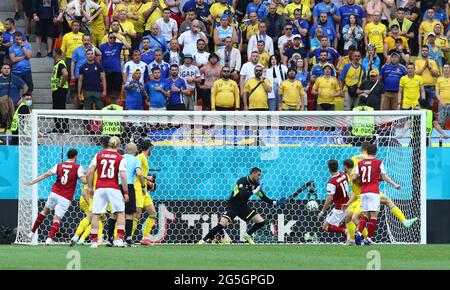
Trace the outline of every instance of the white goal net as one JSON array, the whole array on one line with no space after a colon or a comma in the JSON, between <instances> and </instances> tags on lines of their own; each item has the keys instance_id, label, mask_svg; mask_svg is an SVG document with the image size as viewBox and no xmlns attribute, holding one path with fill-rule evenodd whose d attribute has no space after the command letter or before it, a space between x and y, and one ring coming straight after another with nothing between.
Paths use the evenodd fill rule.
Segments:
<instances>
[{"instance_id":1,"label":"white goal net","mask_svg":"<svg viewBox=\"0 0 450 290\"><path fill-rule=\"evenodd\" d=\"M250 205L270 222L269 226L257 233L254 239L261 243L303 243L307 242L336 243L345 241L341 235L322 231L316 212L307 211L306 204L310 199L315 199L321 207L326 197L326 184L330 176L327 169L327 160L337 159L342 170L342 161L360 153L358 148L363 140L378 144L378 157L384 161L388 173L392 179L401 185L401 191L381 182L381 191L399 207L407 218L417 217L418 221L411 228L405 228L401 222L393 216L389 207L381 206L379 224L374 241L378 243L426 243L425 142L425 111L328 112L193 112L105 111L70 111L34 110L31 116L21 116L19 131L19 152L20 172L17 243L44 243L50 229L51 217L47 217L33 241L27 236L38 213L42 209L55 179L49 178L33 186L24 186L23 181L35 178L66 158L67 151L72 148L79 150L78 162L86 169L94 155L101 150L102 122L116 122L121 131L122 146L131 141L139 144L142 139L149 138L154 146L149 160L150 174L156 174L157 190L151 193L159 216L150 236L154 242L169 243L193 243L202 238L218 221L226 208L226 203L238 178L248 175L250 167L262 168L265 193L272 199L289 196L308 181L314 181L313 186L306 186L304 191L281 208L272 208L256 197L251 199ZM63 220L56 238L58 242L67 243L74 234L79 222L84 216L79 205L81 190L78 184L74 200ZM243 242L242 236L250 225L237 219L224 232L235 243ZM352 134L354 123L373 124L373 135L363 137ZM144 214L135 234L136 241L141 239L146 216Z\"/></svg>"}]
</instances>

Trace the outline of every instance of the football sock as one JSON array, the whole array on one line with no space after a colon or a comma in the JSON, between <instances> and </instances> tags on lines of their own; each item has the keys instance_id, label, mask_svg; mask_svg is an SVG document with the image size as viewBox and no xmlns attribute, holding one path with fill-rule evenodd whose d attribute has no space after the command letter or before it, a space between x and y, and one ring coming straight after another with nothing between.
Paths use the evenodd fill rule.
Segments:
<instances>
[{"instance_id":1,"label":"football sock","mask_svg":"<svg viewBox=\"0 0 450 290\"><path fill-rule=\"evenodd\" d=\"M125 225L118 225L117 228L117 239L123 239L125 231Z\"/></svg>"},{"instance_id":2,"label":"football sock","mask_svg":"<svg viewBox=\"0 0 450 290\"><path fill-rule=\"evenodd\" d=\"M210 239L213 239L216 235L218 233L222 230L223 230L224 227L220 224L218 224L218 225L211 229L207 235L202 239L205 241L206 241Z\"/></svg>"},{"instance_id":3,"label":"football sock","mask_svg":"<svg viewBox=\"0 0 450 290\"><path fill-rule=\"evenodd\" d=\"M98 238L98 229L92 229L91 232L91 241L92 243L96 243Z\"/></svg>"},{"instance_id":4,"label":"football sock","mask_svg":"<svg viewBox=\"0 0 450 290\"><path fill-rule=\"evenodd\" d=\"M41 213L39 213L38 217L36 219L31 231L34 233L35 233L37 229L43 221L45 219L45 215L44 215Z\"/></svg>"},{"instance_id":5,"label":"football sock","mask_svg":"<svg viewBox=\"0 0 450 290\"><path fill-rule=\"evenodd\" d=\"M247 232L248 235L252 235L254 233L258 230L262 228L265 224L265 222L261 222L259 223L255 223Z\"/></svg>"},{"instance_id":6,"label":"football sock","mask_svg":"<svg viewBox=\"0 0 450 290\"><path fill-rule=\"evenodd\" d=\"M127 241L131 241L132 239L132 234L133 220L131 219L126 219L125 226L125 233L126 239Z\"/></svg>"},{"instance_id":7,"label":"football sock","mask_svg":"<svg viewBox=\"0 0 450 290\"><path fill-rule=\"evenodd\" d=\"M390 209L392 214L402 223L403 223L407 220L402 211L396 206L395 206Z\"/></svg>"},{"instance_id":8,"label":"football sock","mask_svg":"<svg viewBox=\"0 0 450 290\"><path fill-rule=\"evenodd\" d=\"M367 221L367 217L366 216L362 216L362 218L360 220L358 227L358 232L363 233L361 232L365 229Z\"/></svg>"},{"instance_id":9,"label":"football sock","mask_svg":"<svg viewBox=\"0 0 450 290\"><path fill-rule=\"evenodd\" d=\"M59 229L60 225L60 221L54 221L51 227L51 229L49 234L49 238L53 239L55 235Z\"/></svg>"},{"instance_id":10,"label":"football sock","mask_svg":"<svg viewBox=\"0 0 450 290\"><path fill-rule=\"evenodd\" d=\"M108 221L108 231L107 229L108 240L111 241L114 239L114 231L116 223L116 220L115 220L111 218Z\"/></svg>"},{"instance_id":11,"label":"football sock","mask_svg":"<svg viewBox=\"0 0 450 290\"><path fill-rule=\"evenodd\" d=\"M349 235L351 238L352 240L354 236L356 231L356 226L354 222L352 221L348 222L350 223L346 223L346 227Z\"/></svg>"},{"instance_id":12,"label":"football sock","mask_svg":"<svg viewBox=\"0 0 450 290\"><path fill-rule=\"evenodd\" d=\"M327 229L328 232L336 232L340 233L345 234L345 232L346 228L344 227L340 227L332 225L329 225Z\"/></svg>"},{"instance_id":13,"label":"football sock","mask_svg":"<svg viewBox=\"0 0 450 290\"><path fill-rule=\"evenodd\" d=\"M364 228L362 232L361 233L365 239L366 238L368 237L368 233L367 228Z\"/></svg>"},{"instance_id":14,"label":"football sock","mask_svg":"<svg viewBox=\"0 0 450 290\"><path fill-rule=\"evenodd\" d=\"M370 219L368 223L368 236L366 237L370 238L372 237L374 233L377 226L377 219Z\"/></svg>"},{"instance_id":15,"label":"football sock","mask_svg":"<svg viewBox=\"0 0 450 290\"><path fill-rule=\"evenodd\" d=\"M98 227L98 236L99 238L103 238L103 233L104 225L103 221L99 220Z\"/></svg>"},{"instance_id":16,"label":"football sock","mask_svg":"<svg viewBox=\"0 0 450 290\"><path fill-rule=\"evenodd\" d=\"M90 224L89 218L85 217L80 222L76 230L76 234L79 238L82 235L85 230Z\"/></svg>"},{"instance_id":17,"label":"football sock","mask_svg":"<svg viewBox=\"0 0 450 290\"><path fill-rule=\"evenodd\" d=\"M144 232L143 236L145 237L149 237L154 224L155 223L156 215L149 215L149 219L148 217L145 224Z\"/></svg>"},{"instance_id":18,"label":"football sock","mask_svg":"<svg viewBox=\"0 0 450 290\"><path fill-rule=\"evenodd\" d=\"M138 223L139 223L139 219L138 218L134 218L133 220L132 233L134 236Z\"/></svg>"}]
</instances>

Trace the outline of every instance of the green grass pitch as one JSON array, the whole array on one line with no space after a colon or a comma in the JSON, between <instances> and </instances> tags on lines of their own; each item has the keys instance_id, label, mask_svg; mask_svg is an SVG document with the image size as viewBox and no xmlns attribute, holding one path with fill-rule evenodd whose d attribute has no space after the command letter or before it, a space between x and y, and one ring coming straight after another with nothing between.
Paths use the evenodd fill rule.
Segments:
<instances>
[{"instance_id":1,"label":"green grass pitch","mask_svg":"<svg viewBox=\"0 0 450 290\"><path fill-rule=\"evenodd\" d=\"M150 247L124 248L104 248L92 249L87 246L80 246L72 248L68 246L32 246L12 245L10 246L0 246L0 269L66 269L70 255L69 251L74 250L79 251L81 269L205 269L209 270L216 269L226 270L247 269L261 270L284 269L355 269L364 270L373 257L369 252L374 250L378 251L382 269L450 269L450 245L374 245L370 247L334 245L191 245L157 245Z\"/></svg>"}]
</instances>

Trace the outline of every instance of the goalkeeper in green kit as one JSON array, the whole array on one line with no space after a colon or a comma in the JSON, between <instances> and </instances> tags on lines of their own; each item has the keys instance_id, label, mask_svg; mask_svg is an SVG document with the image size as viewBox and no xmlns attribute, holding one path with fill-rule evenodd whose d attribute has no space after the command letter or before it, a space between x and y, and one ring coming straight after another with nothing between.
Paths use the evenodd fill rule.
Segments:
<instances>
[{"instance_id":1,"label":"goalkeeper in green kit","mask_svg":"<svg viewBox=\"0 0 450 290\"><path fill-rule=\"evenodd\" d=\"M220 220L218 225L211 229L207 235L196 244L203 244L207 241L213 239L218 235L222 237L223 235L223 229L227 227L229 223L233 221L236 216L247 222L250 221L254 222L253 226L249 229L243 238L250 244L255 244L251 236L258 230L265 226L265 220L253 209L248 206L248 202L251 196L255 194L261 198L265 202L274 206L281 206L287 203L287 199L283 197L277 200L273 200L267 197L261 189L261 185L259 181L261 177L261 169L254 167L256 168L251 169L249 176L243 177L238 180L227 204L227 210Z\"/></svg>"}]
</instances>

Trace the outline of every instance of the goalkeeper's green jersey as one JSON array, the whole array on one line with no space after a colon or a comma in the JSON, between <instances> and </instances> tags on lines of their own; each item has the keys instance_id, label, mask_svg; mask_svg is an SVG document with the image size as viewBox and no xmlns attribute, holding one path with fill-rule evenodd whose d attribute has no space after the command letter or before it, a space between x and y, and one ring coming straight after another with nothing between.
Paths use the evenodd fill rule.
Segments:
<instances>
[{"instance_id":1,"label":"goalkeeper's green jersey","mask_svg":"<svg viewBox=\"0 0 450 290\"><path fill-rule=\"evenodd\" d=\"M260 184L251 180L249 176L243 177L238 180L230 197L227 203L231 206L241 207L246 206L250 198L253 194L253 190L254 190L260 186ZM259 190L256 194L258 196L264 201L272 205L274 201L267 197L263 191Z\"/></svg>"}]
</instances>

